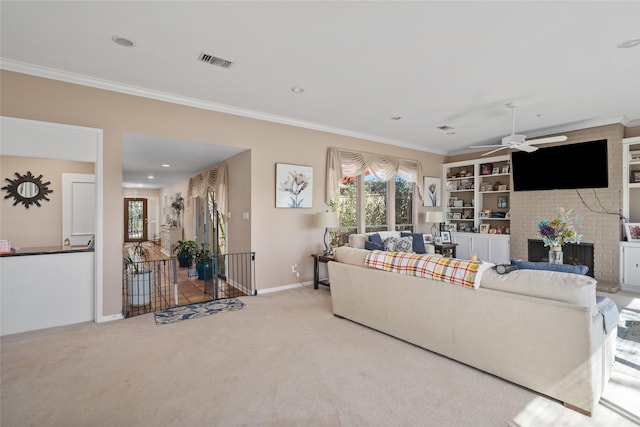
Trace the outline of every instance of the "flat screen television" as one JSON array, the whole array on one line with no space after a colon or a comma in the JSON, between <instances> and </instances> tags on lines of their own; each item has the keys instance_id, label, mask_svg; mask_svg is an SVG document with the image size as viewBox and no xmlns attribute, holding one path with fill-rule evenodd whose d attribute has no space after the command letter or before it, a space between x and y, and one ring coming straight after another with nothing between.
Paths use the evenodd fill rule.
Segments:
<instances>
[{"instance_id":1,"label":"flat screen television","mask_svg":"<svg viewBox=\"0 0 640 427\"><path fill-rule=\"evenodd\" d=\"M561 189L608 188L608 160L607 139L594 141L541 148L534 152L530 153L519 151L512 152L512 172L514 191L531 191Z\"/></svg>"}]
</instances>

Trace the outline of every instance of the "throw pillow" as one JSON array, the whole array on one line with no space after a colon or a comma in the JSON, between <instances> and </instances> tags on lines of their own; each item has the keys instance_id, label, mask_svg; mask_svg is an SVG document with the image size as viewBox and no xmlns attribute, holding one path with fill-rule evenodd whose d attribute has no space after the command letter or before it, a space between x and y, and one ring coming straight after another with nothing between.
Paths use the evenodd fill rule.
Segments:
<instances>
[{"instance_id":1,"label":"throw pillow","mask_svg":"<svg viewBox=\"0 0 640 427\"><path fill-rule=\"evenodd\" d=\"M426 253L426 249L424 243L424 238L422 234L421 233L401 232L401 237L406 237L411 236L413 239L413 252L420 254L424 254Z\"/></svg>"},{"instance_id":2,"label":"throw pillow","mask_svg":"<svg viewBox=\"0 0 640 427\"><path fill-rule=\"evenodd\" d=\"M387 251L392 252L397 250L398 243L398 239L394 237L389 237L384 240L383 245L384 250Z\"/></svg>"},{"instance_id":3,"label":"throw pillow","mask_svg":"<svg viewBox=\"0 0 640 427\"><path fill-rule=\"evenodd\" d=\"M585 275L588 273L588 267L585 265L555 264L546 262L532 262L512 259L510 264L516 266L520 269L543 270L553 271Z\"/></svg>"},{"instance_id":4,"label":"throw pillow","mask_svg":"<svg viewBox=\"0 0 640 427\"><path fill-rule=\"evenodd\" d=\"M369 241L378 245L381 247L383 247L383 242L379 233L373 233L369 235Z\"/></svg>"},{"instance_id":5,"label":"throw pillow","mask_svg":"<svg viewBox=\"0 0 640 427\"><path fill-rule=\"evenodd\" d=\"M413 238L412 236L408 236L406 237L402 237L398 240L397 245L397 250L400 252L414 253L413 246Z\"/></svg>"},{"instance_id":6,"label":"throw pillow","mask_svg":"<svg viewBox=\"0 0 640 427\"><path fill-rule=\"evenodd\" d=\"M371 250L384 250L383 246L371 241L366 241L364 245L364 249Z\"/></svg>"}]
</instances>

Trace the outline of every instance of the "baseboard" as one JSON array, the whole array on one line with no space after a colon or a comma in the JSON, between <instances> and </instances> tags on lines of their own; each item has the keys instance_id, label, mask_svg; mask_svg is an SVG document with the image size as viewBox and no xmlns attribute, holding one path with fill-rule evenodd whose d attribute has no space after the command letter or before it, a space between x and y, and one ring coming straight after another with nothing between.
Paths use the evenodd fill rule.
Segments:
<instances>
[{"instance_id":1,"label":"baseboard","mask_svg":"<svg viewBox=\"0 0 640 427\"><path fill-rule=\"evenodd\" d=\"M276 287L256 290L258 295L263 294L275 292L288 290L302 287L306 286L313 285L313 281L309 281L307 282L301 282L293 284Z\"/></svg>"},{"instance_id":2,"label":"baseboard","mask_svg":"<svg viewBox=\"0 0 640 427\"><path fill-rule=\"evenodd\" d=\"M100 318L96 318L95 322L98 323L108 322L111 321L120 320L124 319L124 316L121 314L115 314L113 315L107 316L103 316Z\"/></svg>"}]
</instances>

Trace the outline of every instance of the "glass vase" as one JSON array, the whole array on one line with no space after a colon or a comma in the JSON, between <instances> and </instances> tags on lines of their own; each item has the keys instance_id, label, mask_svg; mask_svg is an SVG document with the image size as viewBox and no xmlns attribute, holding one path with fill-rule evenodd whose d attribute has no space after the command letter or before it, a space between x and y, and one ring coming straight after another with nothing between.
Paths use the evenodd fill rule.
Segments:
<instances>
[{"instance_id":1,"label":"glass vase","mask_svg":"<svg viewBox=\"0 0 640 427\"><path fill-rule=\"evenodd\" d=\"M550 248L548 255L548 262L554 264L563 264L563 254L562 247L558 246L555 246Z\"/></svg>"}]
</instances>

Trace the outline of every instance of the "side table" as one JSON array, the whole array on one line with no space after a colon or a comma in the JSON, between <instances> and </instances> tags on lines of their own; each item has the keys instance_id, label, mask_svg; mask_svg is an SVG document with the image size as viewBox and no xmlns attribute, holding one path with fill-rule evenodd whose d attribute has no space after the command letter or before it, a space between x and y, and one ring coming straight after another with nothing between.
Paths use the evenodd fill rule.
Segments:
<instances>
[{"instance_id":1,"label":"side table","mask_svg":"<svg viewBox=\"0 0 640 427\"><path fill-rule=\"evenodd\" d=\"M321 284L326 286L330 286L329 279L319 279L319 263L327 263L330 261L336 261L335 257L333 255L313 254L311 255L314 259L314 289L318 289L318 285Z\"/></svg>"},{"instance_id":2,"label":"side table","mask_svg":"<svg viewBox=\"0 0 640 427\"><path fill-rule=\"evenodd\" d=\"M452 258L456 258L456 248L458 245L458 243L445 243L441 244L437 244L433 245L435 246L436 253L440 253L443 256L447 256L449 255L449 253Z\"/></svg>"}]
</instances>

